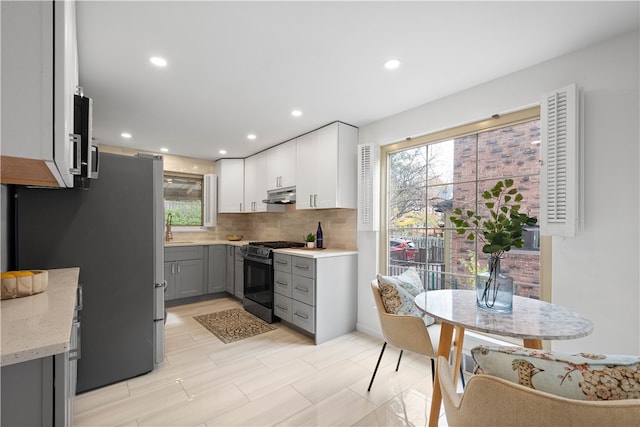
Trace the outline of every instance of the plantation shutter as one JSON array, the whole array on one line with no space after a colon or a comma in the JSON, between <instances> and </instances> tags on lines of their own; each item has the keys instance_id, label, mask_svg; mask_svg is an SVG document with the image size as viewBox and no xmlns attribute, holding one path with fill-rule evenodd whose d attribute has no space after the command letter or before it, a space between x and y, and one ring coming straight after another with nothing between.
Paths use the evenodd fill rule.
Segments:
<instances>
[{"instance_id":1,"label":"plantation shutter","mask_svg":"<svg viewBox=\"0 0 640 427\"><path fill-rule=\"evenodd\" d=\"M361 231L377 231L379 228L379 218L378 214L379 194L378 186L379 182L378 176L378 157L379 148L372 144L360 144L358 147L358 214L357 229Z\"/></svg>"},{"instance_id":2,"label":"plantation shutter","mask_svg":"<svg viewBox=\"0 0 640 427\"><path fill-rule=\"evenodd\" d=\"M540 231L541 235L564 236L575 236L579 221L579 140L579 90L575 84L543 95L541 102L541 148Z\"/></svg>"},{"instance_id":3,"label":"plantation shutter","mask_svg":"<svg viewBox=\"0 0 640 427\"><path fill-rule=\"evenodd\" d=\"M217 176L213 174L205 174L204 179L203 198L202 202L204 207L203 222L203 227L213 227L217 225Z\"/></svg>"}]
</instances>

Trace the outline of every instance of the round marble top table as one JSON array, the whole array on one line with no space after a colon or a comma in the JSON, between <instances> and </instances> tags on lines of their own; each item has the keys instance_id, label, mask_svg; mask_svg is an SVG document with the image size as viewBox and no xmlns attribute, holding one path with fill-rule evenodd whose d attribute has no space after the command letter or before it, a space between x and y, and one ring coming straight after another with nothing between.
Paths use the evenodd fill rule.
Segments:
<instances>
[{"instance_id":1,"label":"round marble top table","mask_svg":"<svg viewBox=\"0 0 640 427\"><path fill-rule=\"evenodd\" d=\"M453 373L455 382L460 368L465 328L498 335L522 338L526 348L542 349L542 340L554 340L580 338L589 334L593 331L593 323L579 314L561 306L534 299L514 296L512 313L493 312L479 308L476 304L476 292L472 290L436 290L422 293L415 297L415 304L422 311L442 322L437 357L442 356L448 361L452 345L455 349ZM439 418L442 397L439 382L439 376L436 370L429 419L429 427L437 427ZM456 329L455 340L453 334Z\"/></svg>"},{"instance_id":2,"label":"round marble top table","mask_svg":"<svg viewBox=\"0 0 640 427\"><path fill-rule=\"evenodd\" d=\"M558 305L534 299L514 296L513 301L513 311L509 313L499 313L479 308L476 304L476 293L472 290L436 290L422 293L415 297L415 304L420 310L437 319L463 328L505 336L520 338L527 340L553 340L572 339L587 336L593 331L593 323L581 315L566 308Z\"/></svg>"}]
</instances>

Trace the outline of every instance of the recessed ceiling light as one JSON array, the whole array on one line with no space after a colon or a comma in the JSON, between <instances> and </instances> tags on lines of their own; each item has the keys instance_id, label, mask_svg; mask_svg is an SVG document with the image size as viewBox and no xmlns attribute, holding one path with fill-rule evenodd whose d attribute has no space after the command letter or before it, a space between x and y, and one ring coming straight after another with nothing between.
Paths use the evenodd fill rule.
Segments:
<instances>
[{"instance_id":1,"label":"recessed ceiling light","mask_svg":"<svg viewBox=\"0 0 640 427\"><path fill-rule=\"evenodd\" d=\"M302 111L298 110L293 110L291 113L292 116L296 117L300 117L302 115Z\"/></svg>"},{"instance_id":2,"label":"recessed ceiling light","mask_svg":"<svg viewBox=\"0 0 640 427\"><path fill-rule=\"evenodd\" d=\"M150 60L151 63L156 66L160 67L164 67L167 65L167 61L163 58L159 57L151 57Z\"/></svg>"},{"instance_id":3,"label":"recessed ceiling light","mask_svg":"<svg viewBox=\"0 0 640 427\"><path fill-rule=\"evenodd\" d=\"M254 140L258 137L254 134L248 134L247 137L250 140Z\"/></svg>"},{"instance_id":4,"label":"recessed ceiling light","mask_svg":"<svg viewBox=\"0 0 640 427\"><path fill-rule=\"evenodd\" d=\"M400 61L396 59L390 59L386 61L385 60L384 66L385 68L390 70L398 68L400 64Z\"/></svg>"},{"instance_id":5,"label":"recessed ceiling light","mask_svg":"<svg viewBox=\"0 0 640 427\"><path fill-rule=\"evenodd\" d=\"M227 151L225 150L219 150L219 154L223 154L221 155L227 154Z\"/></svg>"},{"instance_id":6,"label":"recessed ceiling light","mask_svg":"<svg viewBox=\"0 0 640 427\"><path fill-rule=\"evenodd\" d=\"M163 152L168 152L169 150L168 148L164 147L160 148L160 151Z\"/></svg>"},{"instance_id":7,"label":"recessed ceiling light","mask_svg":"<svg viewBox=\"0 0 640 427\"><path fill-rule=\"evenodd\" d=\"M126 139L130 139L132 136L131 134L127 132L123 132L122 134L121 132L121 137Z\"/></svg>"}]
</instances>

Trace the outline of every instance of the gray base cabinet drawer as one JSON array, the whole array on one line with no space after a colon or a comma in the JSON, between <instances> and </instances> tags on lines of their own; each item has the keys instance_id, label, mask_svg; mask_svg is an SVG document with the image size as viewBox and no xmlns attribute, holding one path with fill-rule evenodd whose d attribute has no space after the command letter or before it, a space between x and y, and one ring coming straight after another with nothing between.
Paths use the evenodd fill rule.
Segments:
<instances>
[{"instance_id":1,"label":"gray base cabinet drawer","mask_svg":"<svg viewBox=\"0 0 640 427\"><path fill-rule=\"evenodd\" d=\"M288 322L292 322L292 303L293 301L289 298L282 295L276 293L274 296L274 314L280 318L280 319Z\"/></svg>"},{"instance_id":2,"label":"gray base cabinet drawer","mask_svg":"<svg viewBox=\"0 0 640 427\"><path fill-rule=\"evenodd\" d=\"M292 299L292 318L291 323L311 333L315 333L315 318L314 307L300 302Z\"/></svg>"},{"instance_id":3,"label":"gray base cabinet drawer","mask_svg":"<svg viewBox=\"0 0 640 427\"><path fill-rule=\"evenodd\" d=\"M315 260L312 258L292 257L292 272L294 275L298 275L310 278L315 278Z\"/></svg>"},{"instance_id":4,"label":"gray base cabinet drawer","mask_svg":"<svg viewBox=\"0 0 640 427\"><path fill-rule=\"evenodd\" d=\"M290 298L292 295L292 275L289 273L285 273L281 271L274 271L274 290L276 294L279 294Z\"/></svg>"},{"instance_id":5,"label":"gray base cabinet drawer","mask_svg":"<svg viewBox=\"0 0 640 427\"><path fill-rule=\"evenodd\" d=\"M293 278L292 294L292 298L299 301L309 305L315 305L315 282L313 279L294 275Z\"/></svg>"},{"instance_id":6,"label":"gray base cabinet drawer","mask_svg":"<svg viewBox=\"0 0 640 427\"><path fill-rule=\"evenodd\" d=\"M171 247L165 248L165 261L175 261L195 259L203 259L204 255L204 251L203 246L186 246L182 247Z\"/></svg>"},{"instance_id":7,"label":"gray base cabinet drawer","mask_svg":"<svg viewBox=\"0 0 640 427\"><path fill-rule=\"evenodd\" d=\"M292 273L292 256L290 255L279 254L275 253L273 261L274 271L280 271L286 273Z\"/></svg>"}]
</instances>

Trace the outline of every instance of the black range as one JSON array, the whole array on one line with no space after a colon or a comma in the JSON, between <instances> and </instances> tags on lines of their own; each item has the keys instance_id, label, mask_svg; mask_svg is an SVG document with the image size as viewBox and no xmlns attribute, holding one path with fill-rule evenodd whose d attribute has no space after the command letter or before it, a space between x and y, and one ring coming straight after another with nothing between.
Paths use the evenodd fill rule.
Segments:
<instances>
[{"instance_id":1,"label":"black range","mask_svg":"<svg viewBox=\"0 0 640 427\"><path fill-rule=\"evenodd\" d=\"M269 323L273 323L278 318L273 315L274 293L273 249L304 247L304 243L285 241L264 241L262 242L251 242L242 248L244 260L244 294L243 303L244 309Z\"/></svg>"}]
</instances>

